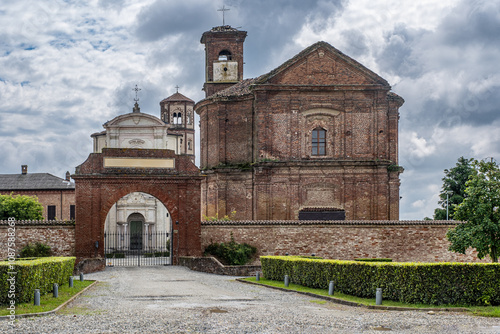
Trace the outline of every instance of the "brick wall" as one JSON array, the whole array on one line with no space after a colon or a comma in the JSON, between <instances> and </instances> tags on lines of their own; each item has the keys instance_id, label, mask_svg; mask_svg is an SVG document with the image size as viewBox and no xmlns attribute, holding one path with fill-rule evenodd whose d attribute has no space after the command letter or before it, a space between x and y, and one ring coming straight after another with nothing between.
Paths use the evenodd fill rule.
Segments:
<instances>
[{"instance_id":1,"label":"brick wall","mask_svg":"<svg viewBox=\"0 0 500 334\"><path fill-rule=\"evenodd\" d=\"M53 256L75 256L75 227L74 222L62 221L16 221L14 226L16 235L15 240L16 255L26 245L29 243L41 242L51 247ZM7 221L0 221L0 243L2 246L0 249L0 259L6 259L8 250L7 247L9 228Z\"/></svg>"},{"instance_id":2,"label":"brick wall","mask_svg":"<svg viewBox=\"0 0 500 334\"><path fill-rule=\"evenodd\" d=\"M445 221L243 221L225 222L218 222L202 222L202 245L203 249L212 242L229 242L232 234L236 242L250 244L258 248L258 256L265 255L309 255L313 254L325 258L351 260L358 258L391 258L395 261L408 262L490 262L489 259L479 260L475 252L469 251L466 256L448 251L448 242L446 238L446 233L449 228L456 226L457 222Z\"/></svg>"},{"instance_id":3,"label":"brick wall","mask_svg":"<svg viewBox=\"0 0 500 334\"><path fill-rule=\"evenodd\" d=\"M203 222L201 226L201 244L202 250L212 242L229 242L232 233L236 242L245 242L258 248L258 255L309 255L313 254L326 258L351 260L355 258L391 258L395 261L411 261L432 262L445 261L468 262L490 262L488 258L481 260L477 259L476 252L469 250L466 255L454 253L447 250L449 244L445 235L448 229L456 226L457 222L445 221L246 221L220 222ZM56 256L75 256L75 227L72 222L16 221L16 252L29 242L43 242L50 246ZM6 221L0 221L0 244L7 245L8 226ZM7 247L1 247L0 252L0 259L7 258ZM198 250L192 253L199 255L202 253Z\"/></svg>"}]
</instances>

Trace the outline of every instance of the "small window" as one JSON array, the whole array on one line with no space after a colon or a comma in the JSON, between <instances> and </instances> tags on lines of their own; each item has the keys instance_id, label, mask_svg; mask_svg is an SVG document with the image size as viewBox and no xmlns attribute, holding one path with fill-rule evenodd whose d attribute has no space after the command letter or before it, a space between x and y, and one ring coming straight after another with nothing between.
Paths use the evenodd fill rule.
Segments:
<instances>
[{"instance_id":1,"label":"small window","mask_svg":"<svg viewBox=\"0 0 500 334\"><path fill-rule=\"evenodd\" d=\"M70 220L75 220L76 216L75 207L75 205L70 205Z\"/></svg>"},{"instance_id":2,"label":"small window","mask_svg":"<svg viewBox=\"0 0 500 334\"><path fill-rule=\"evenodd\" d=\"M177 124L182 124L182 114L180 113L177 114L178 119Z\"/></svg>"},{"instance_id":3,"label":"small window","mask_svg":"<svg viewBox=\"0 0 500 334\"><path fill-rule=\"evenodd\" d=\"M47 209L47 219L50 220L55 220L56 212L56 206L52 205L49 205Z\"/></svg>"},{"instance_id":4,"label":"small window","mask_svg":"<svg viewBox=\"0 0 500 334\"><path fill-rule=\"evenodd\" d=\"M221 61L227 61L231 60L231 53L227 50L222 50L219 54L218 60Z\"/></svg>"},{"instance_id":5,"label":"small window","mask_svg":"<svg viewBox=\"0 0 500 334\"><path fill-rule=\"evenodd\" d=\"M315 156L321 156L326 155L326 130L325 130L321 128L317 128L312 131L312 155Z\"/></svg>"}]
</instances>

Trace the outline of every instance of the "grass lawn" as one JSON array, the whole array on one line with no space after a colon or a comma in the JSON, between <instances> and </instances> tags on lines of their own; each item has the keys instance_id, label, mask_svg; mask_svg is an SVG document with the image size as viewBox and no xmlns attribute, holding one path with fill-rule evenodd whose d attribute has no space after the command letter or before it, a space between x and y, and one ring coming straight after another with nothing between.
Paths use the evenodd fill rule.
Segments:
<instances>
[{"instance_id":1,"label":"grass lawn","mask_svg":"<svg viewBox=\"0 0 500 334\"><path fill-rule=\"evenodd\" d=\"M310 293L321 296L327 296L364 305L376 305L375 298L362 298L344 294L337 291L335 291L333 296L329 296L327 290L306 287L291 283L290 282L289 287L285 287L283 281L275 281L266 279L261 277L259 281L257 282L255 277L242 279L245 281L253 282L258 284L282 288L287 290ZM442 305L438 306L434 305L418 304L411 304L400 302L387 300L383 300L382 305L387 306L421 309L435 309L436 312L442 309L464 308L476 315L494 317L500 317L500 306L486 306L482 307L478 306L450 305Z\"/></svg>"},{"instance_id":2,"label":"grass lawn","mask_svg":"<svg viewBox=\"0 0 500 334\"><path fill-rule=\"evenodd\" d=\"M58 293L58 298L54 298L52 293L50 293L40 296L40 306L33 306L34 302L26 303L16 304L16 315L51 311L53 310L90 285L95 281L81 281L74 279L74 288L71 288L67 285L59 286ZM0 316L10 315L10 310L6 310L9 305L1 305L0 312Z\"/></svg>"}]
</instances>

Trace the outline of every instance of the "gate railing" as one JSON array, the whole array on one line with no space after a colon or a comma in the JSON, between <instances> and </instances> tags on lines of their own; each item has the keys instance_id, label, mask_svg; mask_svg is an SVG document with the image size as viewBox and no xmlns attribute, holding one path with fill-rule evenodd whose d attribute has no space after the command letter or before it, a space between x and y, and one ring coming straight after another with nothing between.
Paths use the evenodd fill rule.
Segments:
<instances>
[{"instance_id":1,"label":"gate railing","mask_svg":"<svg viewBox=\"0 0 500 334\"><path fill-rule=\"evenodd\" d=\"M170 234L167 232L157 232L141 233L113 232L104 234L105 247L106 266L143 266L166 265L171 264L171 249Z\"/></svg>"}]
</instances>

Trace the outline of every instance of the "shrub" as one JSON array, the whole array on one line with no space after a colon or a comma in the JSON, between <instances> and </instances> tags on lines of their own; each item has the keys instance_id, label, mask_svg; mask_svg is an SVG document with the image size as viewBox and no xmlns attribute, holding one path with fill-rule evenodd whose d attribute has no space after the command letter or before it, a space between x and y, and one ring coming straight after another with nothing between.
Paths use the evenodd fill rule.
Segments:
<instances>
[{"instance_id":1,"label":"shrub","mask_svg":"<svg viewBox=\"0 0 500 334\"><path fill-rule=\"evenodd\" d=\"M228 243L213 243L208 246L205 250L205 254L210 254L216 257L221 260L224 264L231 265L243 265L249 262L252 257L258 250L254 247L245 243L241 244L235 242L233 235L231 232L231 241Z\"/></svg>"},{"instance_id":2,"label":"shrub","mask_svg":"<svg viewBox=\"0 0 500 334\"><path fill-rule=\"evenodd\" d=\"M224 215L226 216L220 217L219 217L217 212L215 215L216 216L209 216L203 215L203 220L206 221L230 221L235 220L236 211L234 210L228 215Z\"/></svg>"},{"instance_id":3,"label":"shrub","mask_svg":"<svg viewBox=\"0 0 500 334\"><path fill-rule=\"evenodd\" d=\"M468 263L408 263L386 262L365 262L330 260L316 260L293 257L280 256L262 256L261 260L263 276L268 279L282 281L285 275L289 275L291 282L309 287L327 289L329 281L333 280L337 291L350 295L367 298L375 298L376 288L382 288L383 298L407 303L470 305L500 305L500 289L496 289L500 284L500 264Z\"/></svg>"},{"instance_id":4,"label":"shrub","mask_svg":"<svg viewBox=\"0 0 500 334\"><path fill-rule=\"evenodd\" d=\"M14 217L18 220L38 220L43 219L43 206L39 202L37 196L16 195L10 194L12 195L0 195L0 220L6 220L10 217Z\"/></svg>"},{"instance_id":5,"label":"shrub","mask_svg":"<svg viewBox=\"0 0 500 334\"><path fill-rule=\"evenodd\" d=\"M31 243L29 243L21 249L20 254L21 258L30 258L47 257L51 255L51 250L50 246L40 242L36 242L35 244Z\"/></svg>"},{"instance_id":6,"label":"shrub","mask_svg":"<svg viewBox=\"0 0 500 334\"><path fill-rule=\"evenodd\" d=\"M354 261L367 262L392 262L392 259L386 258L356 258L358 259L354 259Z\"/></svg>"},{"instance_id":7,"label":"shrub","mask_svg":"<svg viewBox=\"0 0 500 334\"><path fill-rule=\"evenodd\" d=\"M40 293L44 294L52 291L53 283L58 283L59 285L68 284L68 281L73 272L75 261L75 257L51 257L49 258L41 258L33 260L22 260L11 263L7 261L0 262L0 304L6 304L10 302L9 294L10 282L6 280L15 277L15 297L16 303L28 302L33 301L34 289L40 289ZM12 275L9 273L17 273Z\"/></svg>"}]
</instances>

